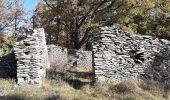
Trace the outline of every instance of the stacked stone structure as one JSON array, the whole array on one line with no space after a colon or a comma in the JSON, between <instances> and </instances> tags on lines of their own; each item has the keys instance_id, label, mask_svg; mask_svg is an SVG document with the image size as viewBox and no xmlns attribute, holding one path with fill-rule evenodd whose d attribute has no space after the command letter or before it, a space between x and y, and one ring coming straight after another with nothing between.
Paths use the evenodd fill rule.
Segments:
<instances>
[{"instance_id":1,"label":"stacked stone structure","mask_svg":"<svg viewBox=\"0 0 170 100\"><path fill-rule=\"evenodd\" d=\"M48 52L50 63L53 67L53 65L60 66L64 66L68 64L68 60L67 55L68 57L68 52L67 48L62 47L60 46L52 45L48 45Z\"/></svg>"},{"instance_id":2,"label":"stacked stone structure","mask_svg":"<svg viewBox=\"0 0 170 100\"><path fill-rule=\"evenodd\" d=\"M60 46L52 45L48 45L48 52L50 63L53 67L53 65L58 66L63 66L63 67L67 65L75 67L92 67L92 51L81 51L72 49L68 49Z\"/></svg>"},{"instance_id":3,"label":"stacked stone structure","mask_svg":"<svg viewBox=\"0 0 170 100\"><path fill-rule=\"evenodd\" d=\"M46 69L50 67L48 56L47 46L46 45L44 29L40 28L33 31L32 35L27 36L27 38L19 42L18 41L14 47L14 49L15 57L17 61L17 79L18 85L34 85L41 86L45 78L46 73Z\"/></svg>"},{"instance_id":4,"label":"stacked stone structure","mask_svg":"<svg viewBox=\"0 0 170 100\"><path fill-rule=\"evenodd\" d=\"M44 30L40 29L34 30L34 32L25 39L17 43L14 47L14 51L17 62L17 80L19 85L34 85L41 86L45 77L46 69L50 69L50 64L56 63L60 66L65 66L63 65L69 64L75 67L91 67L93 63L95 78L97 82L113 82L117 83L129 79L144 80L142 81L149 80L154 82L158 82L170 85L170 41L164 39L160 39L149 36L133 35L129 33L125 32L117 25L114 25L109 27L102 27L99 33L94 39L92 52L90 51L85 51L71 50L63 47L57 46L52 45L48 46L48 52L46 46Z\"/></svg>"},{"instance_id":5,"label":"stacked stone structure","mask_svg":"<svg viewBox=\"0 0 170 100\"><path fill-rule=\"evenodd\" d=\"M115 82L115 83L130 79L144 80L151 80L149 81L164 83L170 85L170 41L163 39L154 38L150 36L131 35L128 33L123 31L120 26L114 25L113 26L107 27L102 27L100 33L95 37L95 41L93 44L93 64L95 72L95 77L97 82Z\"/></svg>"},{"instance_id":6,"label":"stacked stone structure","mask_svg":"<svg viewBox=\"0 0 170 100\"><path fill-rule=\"evenodd\" d=\"M92 52L90 51L82 51L70 49L68 51L68 63L73 66L76 67L92 67Z\"/></svg>"}]
</instances>

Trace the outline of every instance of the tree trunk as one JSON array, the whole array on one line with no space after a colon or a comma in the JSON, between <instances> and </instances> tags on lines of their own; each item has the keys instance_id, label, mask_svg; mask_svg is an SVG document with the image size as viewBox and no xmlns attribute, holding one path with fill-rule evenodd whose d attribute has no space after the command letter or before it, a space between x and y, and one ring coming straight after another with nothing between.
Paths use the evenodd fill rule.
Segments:
<instances>
[{"instance_id":1,"label":"tree trunk","mask_svg":"<svg viewBox=\"0 0 170 100\"><path fill-rule=\"evenodd\" d=\"M17 15L15 15L14 24L14 29L13 34L13 38L16 38L17 36Z\"/></svg>"},{"instance_id":2,"label":"tree trunk","mask_svg":"<svg viewBox=\"0 0 170 100\"><path fill-rule=\"evenodd\" d=\"M80 49L79 40L78 36L79 32L77 31L73 31L69 33L71 34L70 39L71 39L70 42L71 49Z\"/></svg>"}]
</instances>

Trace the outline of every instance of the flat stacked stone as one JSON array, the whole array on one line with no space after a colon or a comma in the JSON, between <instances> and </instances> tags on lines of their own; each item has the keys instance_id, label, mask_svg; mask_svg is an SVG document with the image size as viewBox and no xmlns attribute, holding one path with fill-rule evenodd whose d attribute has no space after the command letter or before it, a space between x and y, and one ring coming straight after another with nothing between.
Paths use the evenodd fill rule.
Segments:
<instances>
[{"instance_id":1,"label":"flat stacked stone","mask_svg":"<svg viewBox=\"0 0 170 100\"><path fill-rule=\"evenodd\" d=\"M33 31L32 35L27 36L27 38L26 39L16 43L16 44L14 47L15 59L16 57L17 63L17 79L18 85L34 85L41 86L44 80L45 80L46 70L48 68L50 68L50 65L48 57L48 53L46 44L45 37L44 29L40 28Z\"/></svg>"},{"instance_id":2,"label":"flat stacked stone","mask_svg":"<svg viewBox=\"0 0 170 100\"><path fill-rule=\"evenodd\" d=\"M150 36L132 35L128 34L130 33L125 32L119 27L116 25L114 25L110 27L102 27L101 30L96 36L94 40L93 47L93 63L95 71L95 77L97 82L113 82L117 83L126 80L130 79L145 80L150 80L158 82L162 82L170 85L170 41L163 39L154 38Z\"/></svg>"}]
</instances>

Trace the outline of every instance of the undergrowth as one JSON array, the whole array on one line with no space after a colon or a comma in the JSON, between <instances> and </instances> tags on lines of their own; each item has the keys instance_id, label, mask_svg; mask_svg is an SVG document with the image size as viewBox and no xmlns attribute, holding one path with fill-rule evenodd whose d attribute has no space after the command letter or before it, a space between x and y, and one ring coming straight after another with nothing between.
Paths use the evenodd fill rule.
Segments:
<instances>
[{"instance_id":1,"label":"undergrowth","mask_svg":"<svg viewBox=\"0 0 170 100\"><path fill-rule=\"evenodd\" d=\"M46 81L41 88L33 87L32 86L18 87L15 85L15 81L11 80L0 79L0 100L169 100L169 93L170 93L166 88L161 85L157 86L151 85L147 85L137 81L131 80L126 81L118 84L99 84L95 86L91 86L87 85L84 86L80 89L75 89L71 86L68 84L64 82L56 83L55 81L47 80Z\"/></svg>"}]
</instances>

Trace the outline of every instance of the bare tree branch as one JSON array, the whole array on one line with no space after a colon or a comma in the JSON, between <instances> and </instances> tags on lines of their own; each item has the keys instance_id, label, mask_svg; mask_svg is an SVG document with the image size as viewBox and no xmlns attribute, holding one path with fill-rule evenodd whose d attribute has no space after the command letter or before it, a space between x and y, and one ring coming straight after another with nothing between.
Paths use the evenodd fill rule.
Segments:
<instances>
[{"instance_id":1,"label":"bare tree branch","mask_svg":"<svg viewBox=\"0 0 170 100\"><path fill-rule=\"evenodd\" d=\"M95 14L93 13L98 13L96 12L101 11L105 9L97 10L106 3L110 1L109 0L105 0L103 1L96 6L97 5L92 5L88 12L83 16L82 17L80 22L78 26L79 27L83 26L82 25L89 16ZM117 1L115 0L111 2L111 4L104 8L109 8Z\"/></svg>"},{"instance_id":2,"label":"bare tree branch","mask_svg":"<svg viewBox=\"0 0 170 100\"><path fill-rule=\"evenodd\" d=\"M52 9L56 8L55 7L51 5L46 1L48 0L43 0L46 4L46 5Z\"/></svg>"}]
</instances>

